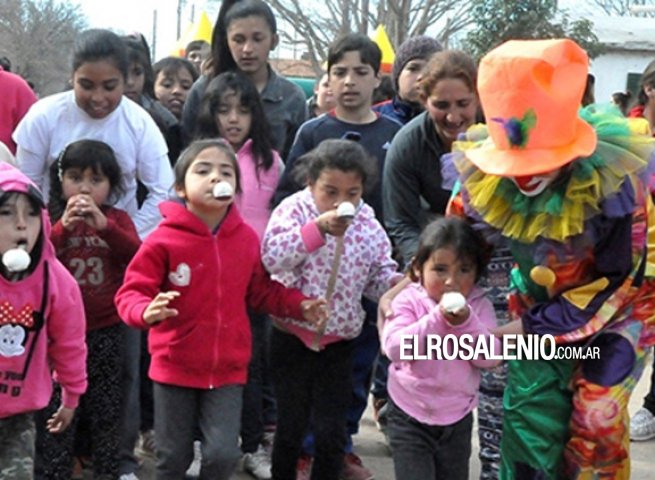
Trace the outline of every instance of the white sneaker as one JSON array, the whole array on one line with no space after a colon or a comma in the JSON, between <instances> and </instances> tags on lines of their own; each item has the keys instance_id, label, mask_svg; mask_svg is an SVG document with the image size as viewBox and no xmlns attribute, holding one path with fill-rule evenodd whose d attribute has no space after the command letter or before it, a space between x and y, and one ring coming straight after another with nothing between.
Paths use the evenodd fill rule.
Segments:
<instances>
[{"instance_id":1,"label":"white sneaker","mask_svg":"<svg viewBox=\"0 0 655 480\"><path fill-rule=\"evenodd\" d=\"M119 480L139 480L135 473L128 473L120 475Z\"/></svg>"},{"instance_id":2,"label":"white sneaker","mask_svg":"<svg viewBox=\"0 0 655 480\"><path fill-rule=\"evenodd\" d=\"M259 445L258 450L253 453L245 453L243 459L243 469L259 480L269 480L272 478L271 469L271 459L268 452L266 450L263 445Z\"/></svg>"},{"instance_id":3,"label":"white sneaker","mask_svg":"<svg viewBox=\"0 0 655 480\"><path fill-rule=\"evenodd\" d=\"M630 439L634 441L646 441L655 438L655 416L648 410L644 408L640 408L630 420Z\"/></svg>"},{"instance_id":4,"label":"white sneaker","mask_svg":"<svg viewBox=\"0 0 655 480\"><path fill-rule=\"evenodd\" d=\"M202 457L201 452L201 441L194 441L193 449L194 451L194 457L192 462L188 468L186 472L186 476L193 478L198 478L200 473Z\"/></svg>"}]
</instances>

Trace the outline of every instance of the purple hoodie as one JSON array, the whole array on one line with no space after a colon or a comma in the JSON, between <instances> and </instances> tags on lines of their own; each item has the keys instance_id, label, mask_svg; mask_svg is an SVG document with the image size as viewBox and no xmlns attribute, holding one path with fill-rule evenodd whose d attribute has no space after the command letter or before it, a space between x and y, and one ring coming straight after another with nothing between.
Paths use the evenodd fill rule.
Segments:
<instances>
[{"instance_id":1,"label":"purple hoodie","mask_svg":"<svg viewBox=\"0 0 655 480\"><path fill-rule=\"evenodd\" d=\"M74 409L87 386L86 367L85 320L81 296L77 283L63 265L56 259L53 247L49 239L50 223L46 208L41 208L42 237L34 248L41 248L40 255L33 250L32 257L38 259L38 263L28 275L17 281L9 281L0 274L0 419L40 409L48 404L52 391L53 369L55 378L62 385L62 405ZM0 197L7 192L21 192L43 203L41 195L36 187L27 177L14 167L0 162Z\"/></svg>"}]
</instances>

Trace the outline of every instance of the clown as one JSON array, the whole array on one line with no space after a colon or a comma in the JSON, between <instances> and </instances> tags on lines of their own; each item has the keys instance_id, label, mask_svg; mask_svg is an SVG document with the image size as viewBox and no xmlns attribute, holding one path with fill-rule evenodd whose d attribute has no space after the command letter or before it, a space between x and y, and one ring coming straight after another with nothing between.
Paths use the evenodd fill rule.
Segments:
<instances>
[{"instance_id":1,"label":"clown","mask_svg":"<svg viewBox=\"0 0 655 480\"><path fill-rule=\"evenodd\" d=\"M509 41L482 58L477 85L488 127L474 127L454 149L453 162L459 174L460 190L451 207L496 232L508 243L517 264L511 276L515 292L509 300L515 322L500 331L553 335L558 344L597 347L601 355L583 360L511 360L508 386L505 392L501 479L556 479L629 478L627 405L632 391L643 370L645 349L655 342L655 214L648 190L649 162L655 146L651 138L633 133L630 123L608 107L591 106L579 111L587 74L588 55L571 40Z\"/></svg>"}]
</instances>

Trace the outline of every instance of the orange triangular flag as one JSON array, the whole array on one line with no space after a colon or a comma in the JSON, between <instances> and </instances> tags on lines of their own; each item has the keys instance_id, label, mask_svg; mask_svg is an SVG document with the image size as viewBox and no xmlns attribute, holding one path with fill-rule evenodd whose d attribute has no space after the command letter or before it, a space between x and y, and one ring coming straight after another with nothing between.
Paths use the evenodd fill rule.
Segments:
<instances>
[{"instance_id":1,"label":"orange triangular flag","mask_svg":"<svg viewBox=\"0 0 655 480\"><path fill-rule=\"evenodd\" d=\"M395 53L389 38L383 25L379 25L374 32L371 38L378 46L382 52L381 69L382 73L391 73L394 60L395 60Z\"/></svg>"}]
</instances>

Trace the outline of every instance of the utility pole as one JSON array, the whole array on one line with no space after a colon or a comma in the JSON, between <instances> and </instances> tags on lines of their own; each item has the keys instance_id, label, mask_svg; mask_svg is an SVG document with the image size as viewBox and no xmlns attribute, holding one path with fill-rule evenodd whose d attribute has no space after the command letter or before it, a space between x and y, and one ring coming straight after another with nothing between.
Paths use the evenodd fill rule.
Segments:
<instances>
[{"instance_id":1,"label":"utility pole","mask_svg":"<svg viewBox=\"0 0 655 480\"><path fill-rule=\"evenodd\" d=\"M156 59L157 36L157 9L153 9L153 16L152 35L151 44L151 57L153 61Z\"/></svg>"},{"instance_id":2,"label":"utility pole","mask_svg":"<svg viewBox=\"0 0 655 480\"><path fill-rule=\"evenodd\" d=\"M177 7L177 38L179 39L181 35L181 20L183 4L183 0L178 0Z\"/></svg>"}]
</instances>

